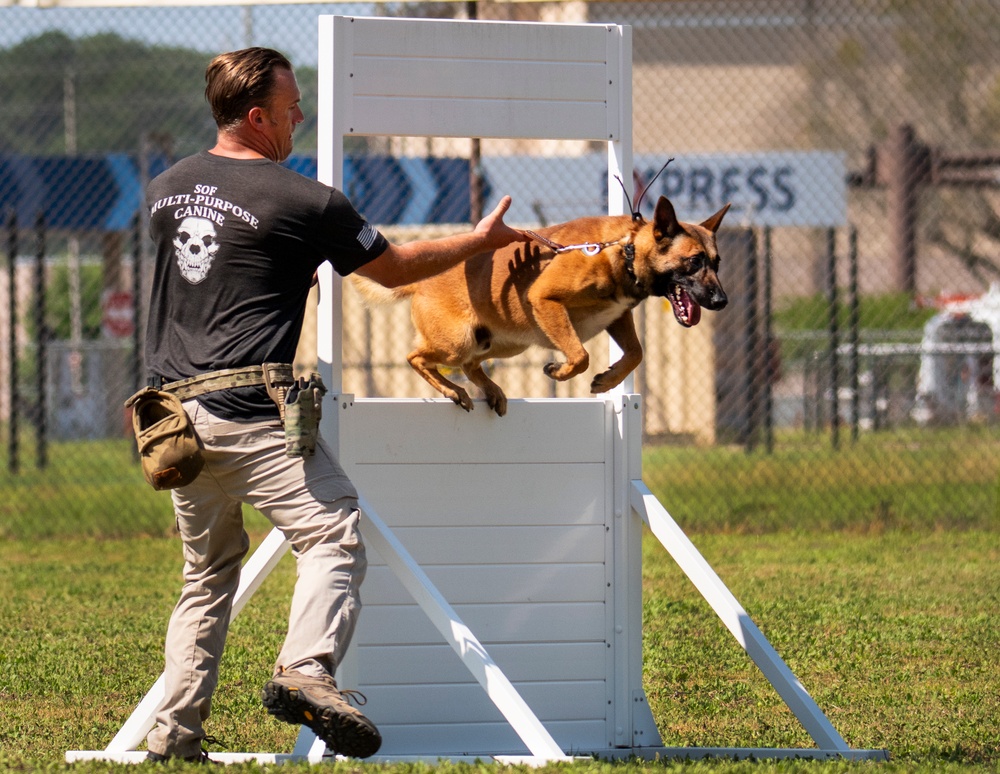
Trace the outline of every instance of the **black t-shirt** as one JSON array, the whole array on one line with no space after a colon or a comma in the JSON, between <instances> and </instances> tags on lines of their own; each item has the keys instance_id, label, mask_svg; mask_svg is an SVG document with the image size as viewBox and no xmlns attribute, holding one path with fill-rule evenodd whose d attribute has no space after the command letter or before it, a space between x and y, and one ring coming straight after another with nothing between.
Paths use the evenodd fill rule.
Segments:
<instances>
[{"instance_id":1,"label":"black t-shirt","mask_svg":"<svg viewBox=\"0 0 1000 774\"><path fill-rule=\"evenodd\" d=\"M179 162L149 183L147 194L151 235L156 246L156 264L146 337L146 360L148 372L169 381L221 369L260 365L265 362L292 363L314 274L326 259L344 276L378 256L389 246L384 237L361 217L341 192L265 159L232 159L203 152ZM197 399L214 415L237 421L251 421L276 417L277 409L262 387L246 387L207 393Z\"/></svg>"}]
</instances>

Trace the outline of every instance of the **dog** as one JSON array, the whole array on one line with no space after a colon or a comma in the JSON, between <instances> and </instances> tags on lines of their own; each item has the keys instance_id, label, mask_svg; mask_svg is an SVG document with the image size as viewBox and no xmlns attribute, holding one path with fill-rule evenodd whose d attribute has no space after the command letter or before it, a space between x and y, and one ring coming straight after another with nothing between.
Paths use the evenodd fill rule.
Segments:
<instances>
[{"instance_id":1,"label":"dog","mask_svg":"<svg viewBox=\"0 0 1000 774\"><path fill-rule=\"evenodd\" d=\"M669 299L676 319L685 328L698 324L702 307L720 311L729 302L718 277L720 263L715 238L729 204L700 224L680 223L669 199L660 196L651 222L638 214L581 218L528 233L533 243L515 243L495 252L481 254L428 279L391 290L354 274L350 276L367 303L384 303L409 297L417 339L407 361L431 386L469 412L474 404L467 391L444 376L438 366L458 368L484 393L488 406L501 417L507 412L507 399L502 389L486 375L482 364L489 359L513 357L533 345L559 351L565 362L549 362L543 372L554 380L565 381L587 370L590 356L582 344L606 329L623 353L619 360L594 378L589 389L593 395L610 391L641 363L642 351L631 311L650 295Z\"/></svg>"}]
</instances>

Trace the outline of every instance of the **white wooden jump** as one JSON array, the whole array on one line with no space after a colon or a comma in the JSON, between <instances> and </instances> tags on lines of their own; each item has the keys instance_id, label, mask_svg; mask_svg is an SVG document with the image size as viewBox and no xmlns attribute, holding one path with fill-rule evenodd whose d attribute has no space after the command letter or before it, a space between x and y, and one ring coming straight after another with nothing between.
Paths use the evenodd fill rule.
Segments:
<instances>
[{"instance_id":1,"label":"white wooden jump","mask_svg":"<svg viewBox=\"0 0 1000 774\"><path fill-rule=\"evenodd\" d=\"M370 568L362 593L365 607L354 641L337 677L342 685L360 688L370 699L365 709L385 739L375 760L489 758L537 763L583 756L772 757L886 758L884 750L851 750L702 556L641 481L641 397L621 392L592 399L512 400L503 419L481 405L469 415L442 399L358 399L339 393L327 407L323 431L362 495ZM609 214L627 211L616 177L631 180L631 30L622 26L416 20L325 16L320 18L319 174L323 181L342 188L344 137L358 135L580 139L608 142ZM647 523L805 727L816 749L664 748L642 688L641 523ZM142 760L141 744L163 695L162 676L104 751L68 751L66 759ZM328 384L341 385L341 285L328 267L323 271L318 350ZM288 548L275 530L247 561L234 608L235 617ZM323 760L325 746L304 727L292 752L211 753L219 762Z\"/></svg>"}]
</instances>

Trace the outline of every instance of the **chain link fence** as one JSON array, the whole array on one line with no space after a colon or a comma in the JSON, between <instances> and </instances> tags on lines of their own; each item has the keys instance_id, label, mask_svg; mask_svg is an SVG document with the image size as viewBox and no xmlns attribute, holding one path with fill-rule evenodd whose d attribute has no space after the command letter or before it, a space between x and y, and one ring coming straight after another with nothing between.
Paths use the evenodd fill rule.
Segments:
<instances>
[{"instance_id":1,"label":"chain link fence","mask_svg":"<svg viewBox=\"0 0 1000 774\"><path fill-rule=\"evenodd\" d=\"M76 8L0 6L0 263L0 420L2 424L0 536L16 534L11 517L32 508L68 514L95 498L130 524L170 524L167 498L144 498L122 402L143 381L141 344L150 269L140 203L145 182L176 159L212 145L215 130L202 96L204 65L218 52L253 44L280 48L295 62L306 115L289 165L315 176L317 16L337 14L628 24L632 28L635 191L672 158L643 201L647 216L659 194L671 198L682 220L698 222L731 201L719 242L729 307L683 330L658 298L636 310L646 358L635 375L635 390L643 394L647 482L677 518L691 528L764 531L807 513L803 524L861 528L989 525L997 512L998 336L1000 332L1000 135L1000 3L995 0L687 0L680 2L491 3ZM344 188L359 210L397 242L465 228L505 193L514 196L509 222L530 228L604 211L606 149L593 143L382 137L349 140ZM405 363L412 336L407 307L367 309L346 285L344 304L344 391L358 396L437 396ZM607 366L607 338L591 341L592 370L566 383L554 383L541 372L551 353L538 351L491 364L492 375L511 397L587 396L592 376ZM307 323L298 365L308 367L315 358L315 335Z\"/></svg>"}]
</instances>

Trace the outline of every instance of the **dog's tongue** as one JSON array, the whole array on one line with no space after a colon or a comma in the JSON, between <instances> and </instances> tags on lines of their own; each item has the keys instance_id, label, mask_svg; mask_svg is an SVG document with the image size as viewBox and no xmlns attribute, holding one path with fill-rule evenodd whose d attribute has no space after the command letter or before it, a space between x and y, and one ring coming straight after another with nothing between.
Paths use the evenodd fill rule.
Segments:
<instances>
[{"instance_id":1,"label":"dog's tongue","mask_svg":"<svg viewBox=\"0 0 1000 774\"><path fill-rule=\"evenodd\" d=\"M687 292L679 286L675 285L669 297L675 317L680 324L685 327L691 327L700 323L701 312L701 308L699 304L693 300Z\"/></svg>"}]
</instances>

